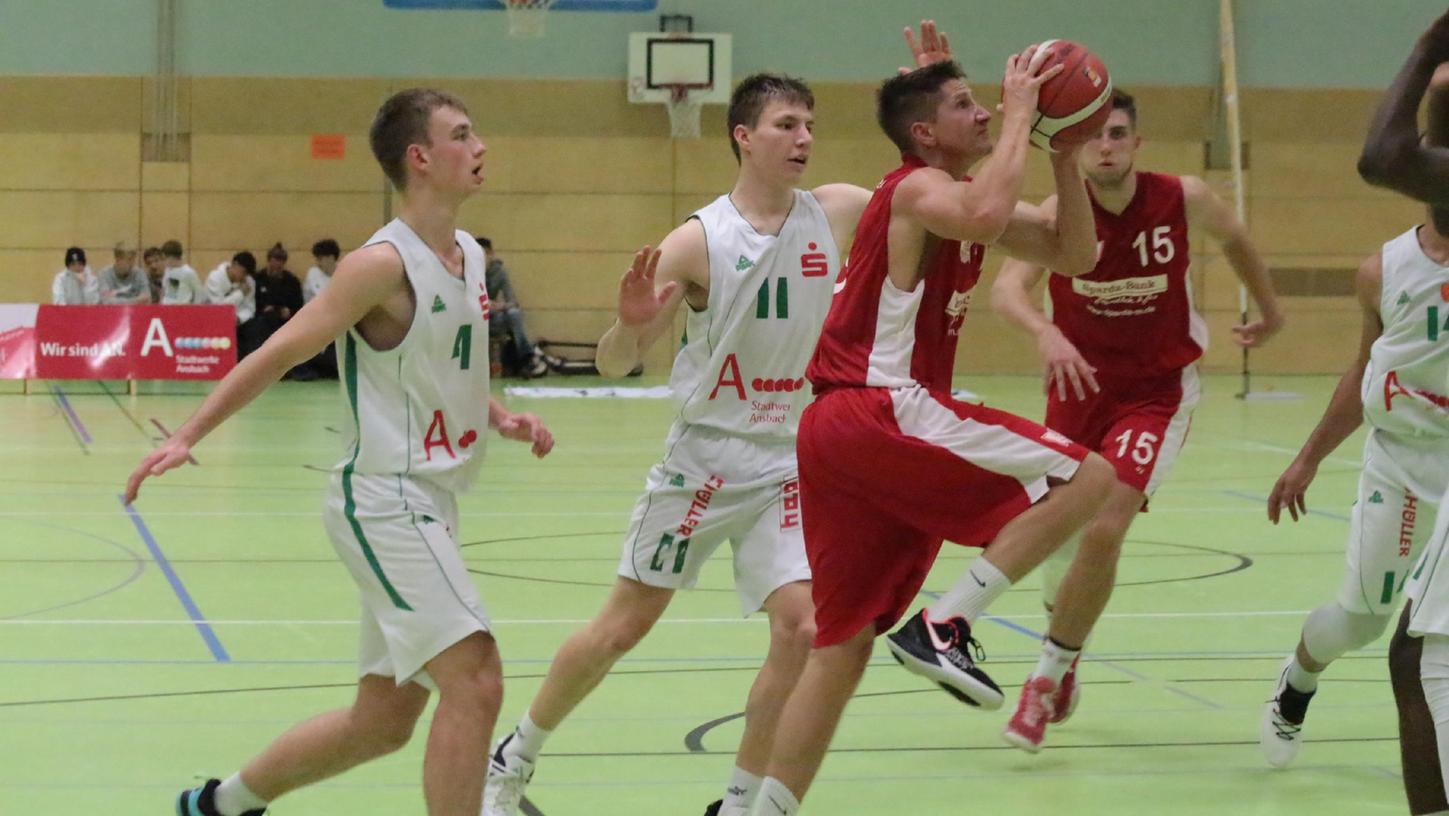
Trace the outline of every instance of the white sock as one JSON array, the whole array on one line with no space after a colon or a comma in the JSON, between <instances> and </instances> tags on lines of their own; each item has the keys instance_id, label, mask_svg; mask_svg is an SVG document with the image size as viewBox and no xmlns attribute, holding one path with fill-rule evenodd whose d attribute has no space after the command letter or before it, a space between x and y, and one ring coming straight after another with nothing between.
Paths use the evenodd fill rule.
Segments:
<instances>
[{"instance_id":1,"label":"white sock","mask_svg":"<svg viewBox=\"0 0 1449 816\"><path fill-rule=\"evenodd\" d=\"M750 816L795 816L800 808L800 803L789 789L775 778L767 776L761 784L754 804L749 812Z\"/></svg>"},{"instance_id":2,"label":"white sock","mask_svg":"<svg viewBox=\"0 0 1449 816\"><path fill-rule=\"evenodd\" d=\"M504 748L504 754L517 756L531 762L536 760L549 736L553 732L541 728L534 723L526 712L514 730L513 737Z\"/></svg>"},{"instance_id":3,"label":"white sock","mask_svg":"<svg viewBox=\"0 0 1449 816\"><path fill-rule=\"evenodd\" d=\"M976 620L994 600L1010 588L1011 583L1003 573L983 557L978 557L967 572L944 594L928 607L928 617L934 621L942 621L959 616L974 624Z\"/></svg>"},{"instance_id":4,"label":"white sock","mask_svg":"<svg viewBox=\"0 0 1449 816\"><path fill-rule=\"evenodd\" d=\"M754 802L762 781L761 777L736 766L733 770L722 803L721 812L731 807L740 808L747 808Z\"/></svg>"},{"instance_id":5,"label":"white sock","mask_svg":"<svg viewBox=\"0 0 1449 816\"><path fill-rule=\"evenodd\" d=\"M1295 690L1305 693L1310 693L1316 690L1321 672L1311 672L1302 666L1296 654L1289 663L1287 671L1287 681Z\"/></svg>"},{"instance_id":6,"label":"white sock","mask_svg":"<svg viewBox=\"0 0 1449 816\"><path fill-rule=\"evenodd\" d=\"M1046 638L1042 640L1041 654L1038 663L1031 676L1047 677L1059 686L1065 674L1080 654L1080 650L1074 650L1063 647L1050 638Z\"/></svg>"},{"instance_id":7,"label":"white sock","mask_svg":"<svg viewBox=\"0 0 1449 816\"><path fill-rule=\"evenodd\" d=\"M225 816L238 816L249 811L266 809L268 802L260 798L243 783L238 772L223 781L215 791L214 802L217 812Z\"/></svg>"}]
</instances>

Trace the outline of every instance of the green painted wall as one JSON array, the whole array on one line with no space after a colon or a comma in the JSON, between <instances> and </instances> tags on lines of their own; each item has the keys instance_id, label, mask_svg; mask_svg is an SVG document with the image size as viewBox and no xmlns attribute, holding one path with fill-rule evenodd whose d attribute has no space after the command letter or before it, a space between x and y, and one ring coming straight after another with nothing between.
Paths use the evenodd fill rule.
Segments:
<instances>
[{"instance_id":1,"label":"green painted wall","mask_svg":"<svg viewBox=\"0 0 1449 816\"><path fill-rule=\"evenodd\" d=\"M999 77L1007 53L1034 40L1054 36L1083 40L1102 54L1121 85L1211 85L1217 78L1217 0L1001 0L967 3L956 0L660 0L660 11L694 14L697 30L734 33L736 75L757 70L787 70L817 81L871 80L886 75L900 62L899 28L930 15L951 33L960 58L972 76ZM505 15L497 11L401 11L384 8L382 0L181 0L180 66L195 75L623 77L627 32L655 29L655 14L552 12L544 40L520 41L507 37ZM1417 33L1445 7L1441 0L1237 0L1240 72L1245 86L1378 87L1386 83ZM0 0L0 74L139 74L154 66L155 0Z\"/></svg>"}]
</instances>

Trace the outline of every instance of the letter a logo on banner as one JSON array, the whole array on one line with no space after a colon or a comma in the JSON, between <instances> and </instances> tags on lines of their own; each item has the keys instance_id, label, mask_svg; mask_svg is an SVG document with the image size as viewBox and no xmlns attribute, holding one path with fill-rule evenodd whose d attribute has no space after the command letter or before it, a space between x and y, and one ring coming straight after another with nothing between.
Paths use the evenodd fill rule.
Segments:
<instances>
[{"instance_id":1,"label":"letter a logo on banner","mask_svg":"<svg viewBox=\"0 0 1449 816\"><path fill-rule=\"evenodd\" d=\"M140 353L143 357L148 355L153 346L159 346L167 357L174 356L172 348L160 317L152 317L149 323Z\"/></svg>"}]
</instances>

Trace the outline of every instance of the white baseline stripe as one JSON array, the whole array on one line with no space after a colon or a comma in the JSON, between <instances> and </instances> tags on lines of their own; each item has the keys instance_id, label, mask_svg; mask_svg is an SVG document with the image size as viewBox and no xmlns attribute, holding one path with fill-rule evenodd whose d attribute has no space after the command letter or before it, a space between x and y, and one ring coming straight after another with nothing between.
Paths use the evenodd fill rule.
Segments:
<instances>
[{"instance_id":1,"label":"white baseline stripe","mask_svg":"<svg viewBox=\"0 0 1449 816\"><path fill-rule=\"evenodd\" d=\"M1286 617L1307 615L1312 610L1262 610L1250 611L1155 612L1141 613L1105 613L1102 618L1125 619L1256 617ZM8 619L0 621L0 625L24 626L105 625L128 626L193 626L191 620L151 619ZM294 626L299 625L322 626L356 626L357 620L220 620L210 619L209 624L216 625ZM662 618L657 624L751 624L768 622L764 615L750 618ZM577 625L589 623L592 619L495 619L493 623L499 625ZM1011 620L1045 620L1047 616L1042 614L1005 615Z\"/></svg>"}]
</instances>

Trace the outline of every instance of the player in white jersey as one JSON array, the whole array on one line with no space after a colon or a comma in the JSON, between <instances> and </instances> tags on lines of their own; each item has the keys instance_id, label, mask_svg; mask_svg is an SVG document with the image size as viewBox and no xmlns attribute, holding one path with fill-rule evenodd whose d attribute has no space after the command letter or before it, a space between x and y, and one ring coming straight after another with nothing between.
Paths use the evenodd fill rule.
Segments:
<instances>
[{"instance_id":1,"label":"player in white jersey","mask_svg":"<svg viewBox=\"0 0 1449 816\"><path fill-rule=\"evenodd\" d=\"M1346 571L1335 600L1313 610L1305 621L1297 648L1286 662L1260 724L1260 745L1269 764L1286 767L1299 752L1306 710L1326 666L1349 651L1367 646L1385 631L1414 564L1431 532L1441 496L1449 486L1449 404L1444 385L1449 373L1449 302L1449 240L1430 222L1399 235L1360 265L1355 286L1364 317L1358 357L1343 376L1324 414L1297 457L1276 483L1268 502L1268 516L1276 525L1285 509L1296 522L1306 511L1305 495L1322 461L1365 421L1369 424L1356 500L1351 513Z\"/></svg>"},{"instance_id":2,"label":"player in white jersey","mask_svg":"<svg viewBox=\"0 0 1449 816\"><path fill-rule=\"evenodd\" d=\"M1408 585L1409 600L1389 647L1389 664L1399 718L1399 735L1405 791L1412 814L1449 813L1446 772L1449 767L1449 585L1449 571L1442 568L1444 552L1449 545L1449 512L1440 514ZM1430 204L1430 217L1440 235L1449 235L1449 64L1449 12L1440 16L1421 36L1389 88L1373 120L1359 163L1360 174L1370 183L1387 187ZM1426 96L1428 100L1427 132L1420 136L1419 109ZM1441 381L1441 393L1449 393L1449 382ZM1449 500L1448 491L1440 506Z\"/></svg>"},{"instance_id":3,"label":"player in white jersey","mask_svg":"<svg viewBox=\"0 0 1449 816\"><path fill-rule=\"evenodd\" d=\"M552 449L552 437L537 416L510 412L488 396L487 322L489 315L482 250L466 232L454 229L459 206L481 185L483 146L461 101L442 91L414 89L396 93L380 107L369 134L373 152L401 196L400 216L340 264L331 284L219 384L194 415L132 472L125 500L133 501L143 480L184 464L193 445L292 368L337 340L352 434L330 481L324 519L330 539L358 585L362 605L358 687L352 707L321 714L288 730L236 774L181 793L178 816L258 816L277 797L398 749L406 744L433 688L439 692L424 762L424 795L429 816L476 816L480 810L488 744L501 700L501 666L491 627L459 553L456 494L470 487L479 471L487 429L530 444L540 458Z\"/></svg>"},{"instance_id":4,"label":"player in white jersey","mask_svg":"<svg viewBox=\"0 0 1449 816\"><path fill-rule=\"evenodd\" d=\"M606 376L622 376L670 329L682 302L687 308L685 341L675 360L670 384L680 411L666 438L664 459L647 474L645 493L636 504L614 588L599 614L562 646L526 716L494 752L484 816L514 816L545 739L661 617L677 589L693 587L704 562L726 539L732 544L736 590L745 616L764 609L770 621L770 649L747 698L744 733L725 795L705 813L742 813L753 799L770 754L778 714L797 681L814 636L814 614L801 526L795 443L800 414L808 400L804 373L830 304L842 257L870 193L852 185L830 184L807 191L796 188L812 151L813 96L803 81L761 73L744 80L734 89L728 115L731 144L741 167L733 190L695 213L666 237L656 252L645 246L621 281L618 320L600 342L596 362ZM906 34L919 63L950 57L933 24L923 23L921 44Z\"/></svg>"}]
</instances>

